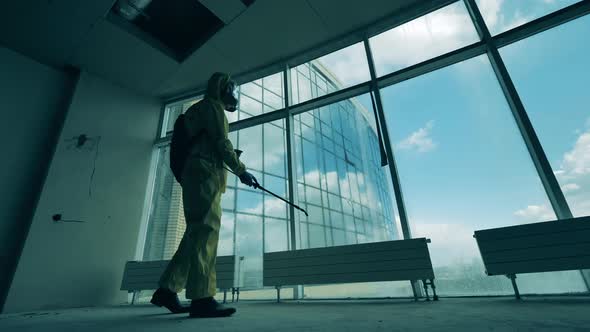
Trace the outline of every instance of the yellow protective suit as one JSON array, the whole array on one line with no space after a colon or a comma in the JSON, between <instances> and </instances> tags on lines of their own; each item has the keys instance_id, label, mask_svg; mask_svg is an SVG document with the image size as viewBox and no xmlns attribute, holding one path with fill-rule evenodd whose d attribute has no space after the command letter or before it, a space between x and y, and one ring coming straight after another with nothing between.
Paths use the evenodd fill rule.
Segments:
<instances>
[{"instance_id":1,"label":"yellow protective suit","mask_svg":"<svg viewBox=\"0 0 590 332\"><path fill-rule=\"evenodd\" d=\"M213 297L216 293L216 273L215 268L221 217L220 195L225 192L227 172L223 167L224 163L238 175L245 173L245 165L240 162L228 137L228 123L223 104L220 99L220 95L230 78L227 74L216 73L210 78L205 98L187 110L185 120L186 128L191 136L200 135L184 167L181 180L185 216L187 227L180 245L159 281L160 287L169 289L177 293L186 287L186 298L191 299Z\"/></svg>"}]
</instances>

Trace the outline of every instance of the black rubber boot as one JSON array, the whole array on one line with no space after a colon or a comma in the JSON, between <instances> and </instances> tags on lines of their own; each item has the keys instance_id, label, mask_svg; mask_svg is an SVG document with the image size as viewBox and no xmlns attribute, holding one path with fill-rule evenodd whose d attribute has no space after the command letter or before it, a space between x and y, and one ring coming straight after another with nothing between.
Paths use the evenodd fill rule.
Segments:
<instances>
[{"instance_id":1,"label":"black rubber boot","mask_svg":"<svg viewBox=\"0 0 590 332\"><path fill-rule=\"evenodd\" d=\"M176 293L167 289L163 288L158 288L152 297L151 302L153 304L160 307L165 307L173 313L184 313L189 312L189 307L181 306L180 302Z\"/></svg>"},{"instance_id":2,"label":"black rubber boot","mask_svg":"<svg viewBox=\"0 0 590 332\"><path fill-rule=\"evenodd\" d=\"M235 308L226 307L218 302L212 297L196 300L192 300L190 308L190 317L193 318L221 317L226 317L230 316L236 312Z\"/></svg>"}]
</instances>

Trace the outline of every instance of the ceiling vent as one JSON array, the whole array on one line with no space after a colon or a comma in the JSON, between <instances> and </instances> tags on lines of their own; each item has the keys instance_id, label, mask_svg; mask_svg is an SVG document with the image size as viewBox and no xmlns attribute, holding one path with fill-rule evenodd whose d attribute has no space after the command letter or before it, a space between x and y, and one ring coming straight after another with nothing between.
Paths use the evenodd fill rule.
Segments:
<instances>
[{"instance_id":1,"label":"ceiling vent","mask_svg":"<svg viewBox=\"0 0 590 332\"><path fill-rule=\"evenodd\" d=\"M196 0L118 0L109 14L109 20L124 28L180 62L181 62L200 47L219 30L224 26L223 22L206 7Z\"/></svg>"}]
</instances>

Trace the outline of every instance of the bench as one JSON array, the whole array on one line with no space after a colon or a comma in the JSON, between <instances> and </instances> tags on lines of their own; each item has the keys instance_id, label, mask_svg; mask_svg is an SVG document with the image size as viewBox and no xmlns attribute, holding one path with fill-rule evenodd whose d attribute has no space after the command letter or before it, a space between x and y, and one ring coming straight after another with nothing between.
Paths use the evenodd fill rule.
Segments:
<instances>
[{"instance_id":1,"label":"bench","mask_svg":"<svg viewBox=\"0 0 590 332\"><path fill-rule=\"evenodd\" d=\"M474 235L485 266L486 274L490 276L499 275L504 275L511 279L516 299L520 299L520 294L516 282L516 274L587 269L590 268L590 217L583 217L556 221L544 222L476 231Z\"/></svg>"},{"instance_id":2,"label":"bench","mask_svg":"<svg viewBox=\"0 0 590 332\"><path fill-rule=\"evenodd\" d=\"M169 262L169 260L161 260L157 261L128 261L126 264L122 281L121 289L133 293L132 304L135 303L137 292L144 290L154 290L158 288L158 283L159 279ZM217 282L217 288L224 292L224 304L226 301L227 293L228 289L232 291L232 302L233 300L233 295L240 290L234 283L235 269L235 256L218 256L216 260Z\"/></svg>"},{"instance_id":3,"label":"bench","mask_svg":"<svg viewBox=\"0 0 590 332\"><path fill-rule=\"evenodd\" d=\"M434 300L438 300L434 283L434 274L431 260L427 244L431 241L424 238L413 239L319 248L269 253L265 253L263 259L263 286L268 287L275 287L277 291L277 302L280 302L280 290L282 286L305 285L314 285L344 283L365 282L414 280L422 280L428 302L430 298L428 292L428 285L432 286ZM418 299L416 292L414 298Z\"/></svg>"}]
</instances>

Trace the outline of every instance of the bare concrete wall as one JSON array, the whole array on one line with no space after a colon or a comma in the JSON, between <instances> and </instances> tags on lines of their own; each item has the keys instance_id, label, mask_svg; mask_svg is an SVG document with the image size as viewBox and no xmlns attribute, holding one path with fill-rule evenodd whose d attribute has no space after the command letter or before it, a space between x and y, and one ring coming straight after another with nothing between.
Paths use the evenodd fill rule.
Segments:
<instances>
[{"instance_id":1,"label":"bare concrete wall","mask_svg":"<svg viewBox=\"0 0 590 332\"><path fill-rule=\"evenodd\" d=\"M82 73L73 98L25 245L5 307L5 312L15 312L28 310L115 304L126 301L127 294L119 290L125 261L134 258L150 164L152 147L158 123L160 104L156 99L137 95L86 73ZM64 219L77 220L84 222L54 222L51 217L61 213ZM79 139L80 135L86 135L87 140Z\"/></svg>"},{"instance_id":2,"label":"bare concrete wall","mask_svg":"<svg viewBox=\"0 0 590 332\"><path fill-rule=\"evenodd\" d=\"M6 48L0 47L0 109L1 113L0 130L2 134L2 162L0 162L0 311L8 289L36 205L55 145L56 138L63 122L69 101L75 85L75 78L64 71L46 66Z\"/></svg>"}]
</instances>

